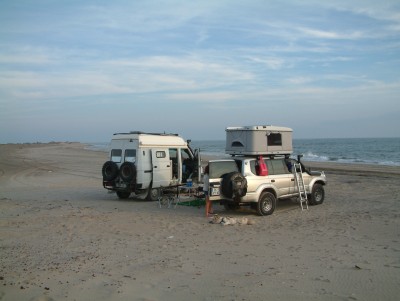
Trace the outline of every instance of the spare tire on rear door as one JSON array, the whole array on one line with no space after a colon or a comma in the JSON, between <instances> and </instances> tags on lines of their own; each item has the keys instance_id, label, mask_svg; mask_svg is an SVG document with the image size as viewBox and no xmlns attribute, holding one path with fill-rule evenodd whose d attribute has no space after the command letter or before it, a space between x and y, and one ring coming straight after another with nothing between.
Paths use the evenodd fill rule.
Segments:
<instances>
[{"instance_id":1,"label":"spare tire on rear door","mask_svg":"<svg viewBox=\"0 0 400 301\"><path fill-rule=\"evenodd\" d=\"M240 173L238 172L233 172L224 175L222 181L221 186L221 190L223 195L229 198L238 197L242 197L246 195L247 191L247 182L246 178Z\"/></svg>"},{"instance_id":2,"label":"spare tire on rear door","mask_svg":"<svg viewBox=\"0 0 400 301\"><path fill-rule=\"evenodd\" d=\"M120 175L121 179L127 182L131 182L136 181L136 167L134 164L134 163L129 162L125 162L121 165L120 170Z\"/></svg>"},{"instance_id":3,"label":"spare tire on rear door","mask_svg":"<svg viewBox=\"0 0 400 301\"><path fill-rule=\"evenodd\" d=\"M118 173L118 167L116 163L112 161L108 161L106 162L105 162L102 168L102 173L104 182L105 181L111 181L115 179L117 177Z\"/></svg>"}]
</instances>

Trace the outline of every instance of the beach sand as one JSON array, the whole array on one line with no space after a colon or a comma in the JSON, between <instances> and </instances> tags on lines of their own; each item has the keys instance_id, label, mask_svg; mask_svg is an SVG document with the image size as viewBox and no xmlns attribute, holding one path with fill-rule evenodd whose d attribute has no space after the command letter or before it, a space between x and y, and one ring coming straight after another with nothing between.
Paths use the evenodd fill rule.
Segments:
<instances>
[{"instance_id":1,"label":"beach sand","mask_svg":"<svg viewBox=\"0 0 400 301\"><path fill-rule=\"evenodd\" d=\"M210 224L204 216L204 208L181 206L174 208L159 208L158 203L132 199L120 200L102 187L101 167L107 158L107 153L86 150L84 145L76 143L0 145L0 300L255 300L398 300L400 292L400 168L396 167L311 163L313 169L325 170L328 178L325 201L322 205L310 207L308 211L303 211L291 200L279 202L273 216L259 217L252 210L225 211L222 206L215 205L215 211L219 214L253 219L256 224L243 226L224 226Z\"/></svg>"}]
</instances>

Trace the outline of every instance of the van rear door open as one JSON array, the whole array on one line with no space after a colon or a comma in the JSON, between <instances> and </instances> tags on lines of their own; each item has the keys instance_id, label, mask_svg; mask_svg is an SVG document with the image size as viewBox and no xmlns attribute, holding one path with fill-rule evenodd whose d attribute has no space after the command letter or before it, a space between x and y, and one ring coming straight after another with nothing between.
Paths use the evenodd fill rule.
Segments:
<instances>
[{"instance_id":1,"label":"van rear door open","mask_svg":"<svg viewBox=\"0 0 400 301\"><path fill-rule=\"evenodd\" d=\"M156 148L151 150L153 170L153 181L152 188L164 187L170 185L172 178L172 168L168 150L164 148L160 148L158 149Z\"/></svg>"}]
</instances>

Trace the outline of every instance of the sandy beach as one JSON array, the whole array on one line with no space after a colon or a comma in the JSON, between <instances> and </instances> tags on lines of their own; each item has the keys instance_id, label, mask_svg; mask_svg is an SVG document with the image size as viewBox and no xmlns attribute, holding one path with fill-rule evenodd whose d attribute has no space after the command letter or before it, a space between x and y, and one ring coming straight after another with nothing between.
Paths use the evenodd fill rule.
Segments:
<instances>
[{"instance_id":1,"label":"sandy beach","mask_svg":"<svg viewBox=\"0 0 400 301\"><path fill-rule=\"evenodd\" d=\"M317 170L325 170L328 178L325 201L322 205L310 207L308 211L303 211L291 200L279 202L273 216L261 217L251 210L227 211L221 206L215 205L215 211L222 215L251 218L256 224L243 226L224 226L210 224L204 216L204 208L181 206L174 208L159 208L158 203L134 199L120 200L102 187L101 168L108 154L85 149L85 145L77 143L51 143L47 144L28 144L0 145L0 300L247 300L398 300L400 291L400 167L317 163L305 164Z\"/></svg>"}]
</instances>

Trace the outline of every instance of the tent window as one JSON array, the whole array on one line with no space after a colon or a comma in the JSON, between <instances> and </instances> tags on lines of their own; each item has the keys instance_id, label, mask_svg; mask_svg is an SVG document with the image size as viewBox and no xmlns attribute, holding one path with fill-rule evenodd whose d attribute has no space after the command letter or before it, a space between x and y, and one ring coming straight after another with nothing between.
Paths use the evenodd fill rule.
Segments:
<instances>
[{"instance_id":1,"label":"tent window","mask_svg":"<svg viewBox=\"0 0 400 301\"><path fill-rule=\"evenodd\" d=\"M232 141L232 147L243 147L243 144L242 143L238 141L234 141L233 143Z\"/></svg>"},{"instance_id":2,"label":"tent window","mask_svg":"<svg viewBox=\"0 0 400 301\"><path fill-rule=\"evenodd\" d=\"M282 135L279 133L271 133L271 134L267 136L267 145L270 146L282 146Z\"/></svg>"}]
</instances>

